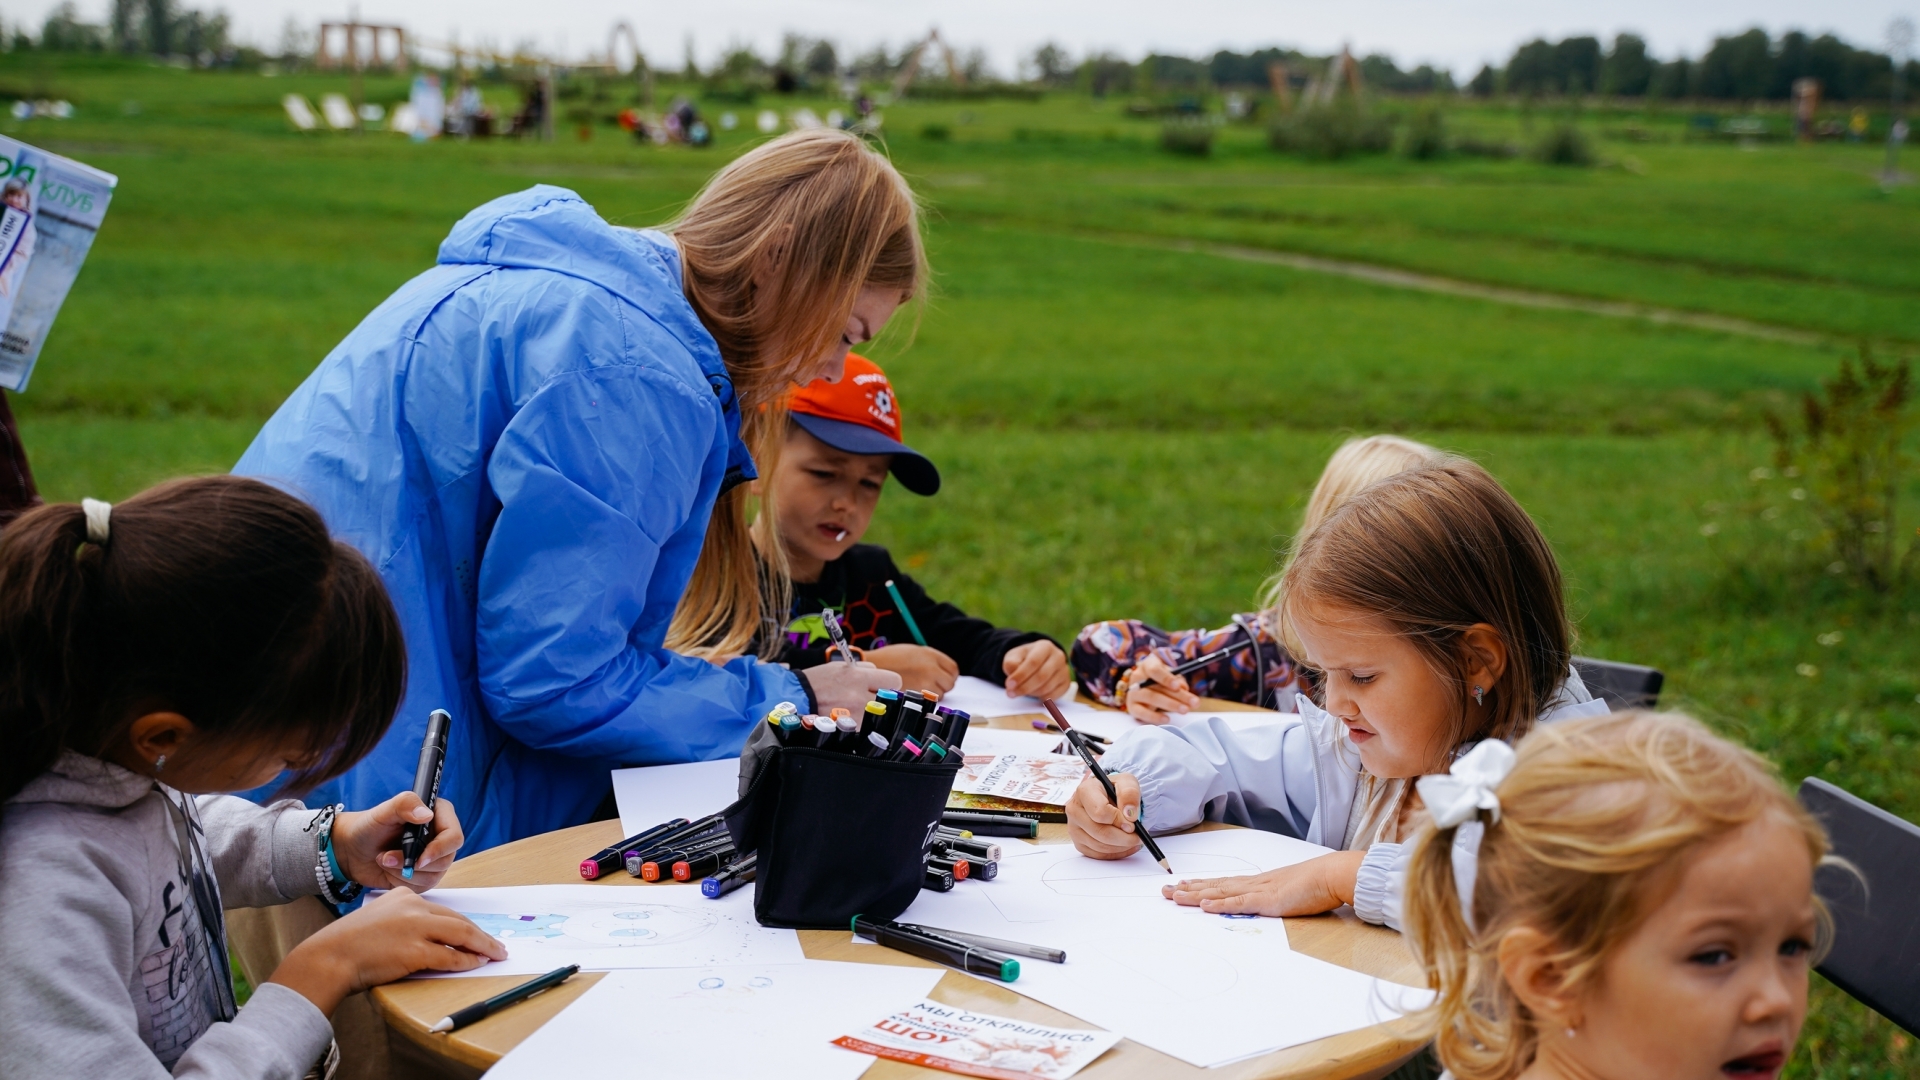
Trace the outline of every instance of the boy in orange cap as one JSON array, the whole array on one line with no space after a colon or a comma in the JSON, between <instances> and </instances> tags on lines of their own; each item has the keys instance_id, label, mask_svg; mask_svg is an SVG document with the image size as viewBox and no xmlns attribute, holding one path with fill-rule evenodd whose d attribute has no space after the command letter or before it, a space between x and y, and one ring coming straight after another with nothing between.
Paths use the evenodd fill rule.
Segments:
<instances>
[{"instance_id":1,"label":"boy in orange cap","mask_svg":"<svg viewBox=\"0 0 1920 1080\"><path fill-rule=\"evenodd\" d=\"M901 675L906 688L946 693L963 673L1001 684L1013 695L1066 697L1073 681L1062 647L1043 634L1000 628L932 598L896 566L885 548L858 543L868 528L889 473L913 494L934 495L941 483L934 463L903 443L899 403L883 370L864 357L849 353L839 382L816 381L796 392L789 406L789 432L780 459L769 480L776 529L787 552L794 599L777 659L798 670L826 662L829 642L819 613L830 606L843 621L849 640L870 662Z\"/></svg>"}]
</instances>

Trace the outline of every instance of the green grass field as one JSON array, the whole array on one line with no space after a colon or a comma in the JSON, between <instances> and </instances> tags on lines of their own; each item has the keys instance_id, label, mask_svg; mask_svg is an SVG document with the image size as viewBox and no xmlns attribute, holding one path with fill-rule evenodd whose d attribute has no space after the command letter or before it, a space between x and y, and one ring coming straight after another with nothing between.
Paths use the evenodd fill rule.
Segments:
<instances>
[{"instance_id":1,"label":"green grass field","mask_svg":"<svg viewBox=\"0 0 1920 1080\"><path fill-rule=\"evenodd\" d=\"M1259 127L1227 127L1204 160L1159 151L1157 122L1128 118L1120 102L1061 97L1043 101L905 105L885 110L891 152L928 201L938 287L913 338L894 331L875 353L898 377L911 439L942 464L948 486L933 500L890 494L874 531L933 589L986 616L1067 636L1090 619L1133 614L1167 625L1217 624L1253 603L1327 453L1350 434L1397 430L1476 457L1507 483L1553 539L1568 577L1584 653L1661 666L1671 705L1693 711L1772 757L1791 781L1820 774L1909 818L1920 817L1920 675L1910 643L1920 618L1920 589L1874 598L1817 575L1767 545L1700 533L1716 506L1752 499L1751 469L1770 461L1761 418L1829 375L1860 339L1898 356L1920 340L1920 192L1879 189L1875 147L1683 143L1683 115L1588 113L1603 165L1588 170L1479 159L1310 162L1271 153ZM748 145L753 110L832 103L761 101L710 151L640 148L610 126L552 144L294 135L279 116L280 93L344 91L346 82L135 67L50 68L14 53L0 60L0 88L72 99L75 120L0 122L0 130L117 172L122 182L100 238L17 412L48 498L121 497L163 476L228 468L262 420L366 310L425 266L453 221L483 200L539 181L574 187L616 223L662 221L726 158ZM1729 316L1814 335L1803 344L1418 292L1165 247L1194 240L1347 259L1481 283ZM1906 1077L1920 1058L1903 1036L1823 983L1792 1076ZM1449 113L1453 130L1525 139L1525 117L1490 105ZM1656 134L1646 143L1605 138L1630 122ZM374 100L399 100L399 81L368 80Z\"/></svg>"}]
</instances>

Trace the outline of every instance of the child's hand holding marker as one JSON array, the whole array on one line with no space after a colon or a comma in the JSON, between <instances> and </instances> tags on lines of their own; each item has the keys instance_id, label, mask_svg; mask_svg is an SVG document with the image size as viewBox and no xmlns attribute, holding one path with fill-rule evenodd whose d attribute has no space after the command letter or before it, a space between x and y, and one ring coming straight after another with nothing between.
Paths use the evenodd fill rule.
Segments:
<instances>
[{"instance_id":1,"label":"child's hand holding marker","mask_svg":"<svg viewBox=\"0 0 1920 1080\"><path fill-rule=\"evenodd\" d=\"M1126 711L1136 719L1149 724L1167 724L1171 714L1185 714L1199 703L1199 698L1191 690L1185 677L1176 673L1157 652L1150 652L1134 665L1125 678L1121 695Z\"/></svg>"},{"instance_id":2,"label":"child's hand holding marker","mask_svg":"<svg viewBox=\"0 0 1920 1080\"><path fill-rule=\"evenodd\" d=\"M879 689L899 690L903 684L900 675L882 669L869 662L852 663L835 661L797 672L811 690L815 705L822 713L830 713L833 708L844 708L852 711L862 709Z\"/></svg>"},{"instance_id":3,"label":"child's hand holding marker","mask_svg":"<svg viewBox=\"0 0 1920 1080\"><path fill-rule=\"evenodd\" d=\"M363 812L343 812L336 817L332 833L334 852L343 874L369 888L386 889L406 888L421 893L433 887L450 868L465 838L452 802L440 797L431 811L414 792L407 791ZM423 824L432 821L432 838L418 858L411 879L403 877L403 858L398 846L403 827Z\"/></svg>"}]
</instances>

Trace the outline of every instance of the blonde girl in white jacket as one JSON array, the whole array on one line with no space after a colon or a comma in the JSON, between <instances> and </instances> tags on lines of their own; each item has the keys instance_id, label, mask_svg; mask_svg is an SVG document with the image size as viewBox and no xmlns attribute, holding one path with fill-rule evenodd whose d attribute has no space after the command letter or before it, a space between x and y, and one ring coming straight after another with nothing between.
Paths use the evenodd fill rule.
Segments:
<instances>
[{"instance_id":1,"label":"blonde girl in white jacket","mask_svg":"<svg viewBox=\"0 0 1920 1080\"><path fill-rule=\"evenodd\" d=\"M1351 904L1363 919L1399 929L1408 849L1404 845L1426 819L1412 778L1446 771L1453 758L1484 738L1516 740L1538 723L1607 712L1574 674L1560 575L1550 548L1530 518L1492 476L1473 462L1452 457L1383 479L1355 495L1302 539L1278 589L1277 623L1290 650L1321 675L1322 702L1297 698L1298 715L1278 724L1236 731L1217 719L1130 731L1102 759L1121 796L1118 809L1090 779L1066 806L1072 840L1089 857L1118 860L1137 850L1139 824L1160 835L1210 820L1275 831L1336 849L1328 855L1256 876L1181 881L1165 888L1168 899L1214 912L1288 916L1312 914Z\"/></svg>"}]
</instances>

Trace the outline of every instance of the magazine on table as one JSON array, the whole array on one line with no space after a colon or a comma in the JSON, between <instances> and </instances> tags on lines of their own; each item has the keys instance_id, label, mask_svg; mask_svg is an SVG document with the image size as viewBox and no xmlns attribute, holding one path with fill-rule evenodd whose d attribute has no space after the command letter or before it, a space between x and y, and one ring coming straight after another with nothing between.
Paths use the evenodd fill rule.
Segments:
<instances>
[{"instance_id":1,"label":"magazine on table","mask_svg":"<svg viewBox=\"0 0 1920 1080\"><path fill-rule=\"evenodd\" d=\"M0 135L0 388L24 391L46 337L85 260L107 210L117 178L112 174Z\"/></svg>"}]
</instances>

